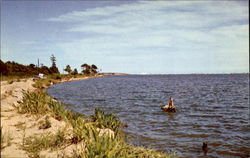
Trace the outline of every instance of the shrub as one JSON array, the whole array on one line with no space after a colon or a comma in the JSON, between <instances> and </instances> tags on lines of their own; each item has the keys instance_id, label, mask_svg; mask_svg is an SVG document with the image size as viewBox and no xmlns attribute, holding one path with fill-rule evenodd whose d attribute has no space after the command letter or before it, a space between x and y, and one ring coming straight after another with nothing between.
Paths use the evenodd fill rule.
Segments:
<instances>
[{"instance_id":1,"label":"shrub","mask_svg":"<svg viewBox=\"0 0 250 158\"><path fill-rule=\"evenodd\" d=\"M104 111L99 108L95 108L95 110L94 115L91 115L91 119L95 122L96 122L97 126L100 128L109 128L114 131L116 131L123 125L121 121L113 114L105 114Z\"/></svg>"},{"instance_id":2,"label":"shrub","mask_svg":"<svg viewBox=\"0 0 250 158\"><path fill-rule=\"evenodd\" d=\"M53 74L50 76L52 79L61 80L61 78L62 78L60 74Z\"/></svg>"}]
</instances>

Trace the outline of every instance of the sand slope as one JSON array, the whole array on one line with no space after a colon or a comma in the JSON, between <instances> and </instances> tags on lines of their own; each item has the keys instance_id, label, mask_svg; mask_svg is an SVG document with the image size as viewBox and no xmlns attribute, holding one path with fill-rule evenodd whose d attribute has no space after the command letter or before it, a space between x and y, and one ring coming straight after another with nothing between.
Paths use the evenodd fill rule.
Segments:
<instances>
[{"instance_id":1,"label":"sand slope","mask_svg":"<svg viewBox=\"0 0 250 158\"><path fill-rule=\"evenodd\" d=\"M15 82L9 85L7 81L1 82L1 123L2 131L5 136L9 136L10 140L10 145L3 144L3 148L1 151L1 157L7 157L5 158L11 157L11 158L15 157L22 158L28 157L28 153L27 153L22 149L23 139L32 136L38 136L47 132L51 132L55 133L57 131L66 127L68 128L67 124L63 121L59 121L49 116L49 120L51 123L51 127L47 129L39 129L39 125L38 122L45 119L46 115L41 117L33 116L26 114L20 114L14 109L13 104L18 104L22 99L22 91L33 91L36 89L31 85L35 83L30 79L25 80L21 80L20 82ZM75 145L71 145L63 149L59 149L58 151L43 151L39 153L46 157L56 157L63 154L67 153L67 155L71 155L74 150L79 147Z\"/></svg>"}]
</instances>

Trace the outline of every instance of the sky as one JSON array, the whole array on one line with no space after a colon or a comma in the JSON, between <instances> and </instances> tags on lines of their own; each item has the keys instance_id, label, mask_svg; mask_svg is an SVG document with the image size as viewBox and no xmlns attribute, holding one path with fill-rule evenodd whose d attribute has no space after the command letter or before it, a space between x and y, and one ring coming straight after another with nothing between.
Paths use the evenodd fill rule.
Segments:
<instances>
[{"instance_id":1,"label":"sky","mask_svg":"<svg viewBox=\"0 0 250 158\"><path fill-rule=\"evenodd\" d=\"M249 14L248 1L211 1L207 0L193 1L108 1L88 1L84 0L68 1L51 1L47 0L43 1L17 1L3 0L1 3L1 60L6 61L15 61L19 63L27 65L31 63L37 64L38 57L41 64L51 66L50 57L53 53L57 60L56 63L61 72L69 64L72 69L76 68L81 72L81 65L85 63L90 64L94 64L103 72L118 72L136 74L178 74L201 73L242 73L249 72Z\"/></svg>"}]
</instances>

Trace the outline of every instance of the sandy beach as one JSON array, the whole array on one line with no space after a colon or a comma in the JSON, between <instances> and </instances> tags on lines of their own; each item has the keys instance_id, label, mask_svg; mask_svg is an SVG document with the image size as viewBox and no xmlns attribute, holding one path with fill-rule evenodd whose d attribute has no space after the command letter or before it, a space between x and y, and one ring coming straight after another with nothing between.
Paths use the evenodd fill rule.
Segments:
<instances>
[{"instance_id":1,"label":"sandy beach","mask_svg":"<svg viewBox=\"0 0 250 158\"><path fill-rule=\"evenodd\" d=\"M24 139L31 136L38 136L49 132L54 133L60 130L65 129L70 131L71 127L63 120L59 121L52 117L51 117L49 113L44 115L40 117L28 114L21 114L16 111L13 105L16 105L22 101L23 91L34 91L37 89L32 86L35 82L31 79L25 79L18 82L14 82L10 84L6 81L1 81L1 121L2 133L7 140L8 138L8 143L3 143L1 151L1 157L11 158L16 157L20 158L29 157L28 153L22 148L23 142ZM39 154L46 157L55 157L65 155L69 155L73 154L73 151L77 149L77 145L70 145L63 149L59 149L55 151L43 151ZM47 129L39 129L39 124L38 122L45 119L46 116L51 123L51 127ZM62 82L76 80L87 79L85 78L79 78L62 81Z\"/></svg>"}]
</instances>

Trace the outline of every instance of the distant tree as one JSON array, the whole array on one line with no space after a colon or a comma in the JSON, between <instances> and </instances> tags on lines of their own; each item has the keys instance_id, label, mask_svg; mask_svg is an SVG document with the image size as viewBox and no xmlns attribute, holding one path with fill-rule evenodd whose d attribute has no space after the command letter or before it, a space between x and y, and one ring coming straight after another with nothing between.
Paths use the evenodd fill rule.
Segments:
<instances>
[{"instance_id":1,"label":"distant tree","mask_svg":"<svg viewBox=\"0 0 250 158\"><path fill-rule=\"evenodd\" d=\"M0 74L3 75L8 75L9 73L6 65L1 59L0 62Z\"/></svg>"},{"instance_id":2,"label":"distant tree","mask_svg":"<svg viewBox=\"0 0 250 158\"><path fill-rule=\"evenodd\" d=\"M59 73L59 71L56 65L56 59L54 55L52 53L52 57L51 55L50 59L52 63L52 66L50 68L50 73Z\"/></svg>"},{"instance_id":3,"label":"distant tree","mask_svg":"<svg viewBox=\"0 0 250 158\"><path fill-rule=\"evenodd\" d=\"M91 74L95 74L99 71L97 71L98 69L96 65L92 64L91 66L87 64L85 64L81 65L81 66L83 70L82 71L83 74L88 74L86 75Z\"/></svg>"},{"instance_id":4,"label":"distant tree","mask_svg":"<svg viewBox=\"0 0 250 158\"><path fill-rule=\"evenodd\" d=\"M82 69L83 69L82 72L83 74L87 74L87 75L91 73L91 66L89 66L89 65L85 63L86 64L81 65Z\"/></svg>"},{"instance_id":5,"label":"distant tree","mask_svg":"<svg viewBox=\"0 0 250 158\"><path fill-rule=\"evenodd\" d=\"M52 54L50 58L50 59L52 63L52 67L56 67L56 59L54 55Z\"/></svg>"},{"instance_id":6,"label":"distant tree","mask_svg":"<svg viewBox=\"0 0 250 158\"><path fill-rule=\"evenodd\" d=\"M37 74L38 70L39 72L38 68L39 67L37 67L33 64L31 64L27 66L28 70L29 70L29 74L33 74L31 75Z\"/></svg>"},{"instance_id":7,"label":"distant tree","mask_svg":"<svg viewBox=\"0 0 250 158\"><path fill-rule=\"evenodd\" d=\"M92 64L91 67L91 71L94 75L95 74L97 73L97 69L98 69L96 65Z\"/></svg>"},{"instance_id":8,"label":"distant tree","mask_svg":"<svg viewBox=\"0 0 250 158\"><path fill-rule=\"evenodd\" d=\"M77 75L78 73L77 69L75 68L72 73L72 75Z\"/></svg>"},{"instance_id":9,"label":"distant tree","mask_svg":"<svg viewBox=\"0 0 250 158\"><path fill-rule=\"evenodd\" d=\"M44 74L50 74L50 69L46 66L42 66L39 68L39 72L43 73Z\"/></svg>"},{"instance_id":10,"label":"distant tree","mask_svg":"<svg viewBox=\"0 0 250 158\"><path fill-rule=\"evenodd\" d=\"M29 66L31 69L35 69L35 65L34 64L30 64Z\"/></svg>"},{"instance_id":11,"label":"distant tree","mask_svg":"<svg viewBox=\"0 0 250 158\"><path fill-rule=\"evenodd\" d=\"M0 60L0 69L1 75L18 76L31 76L35 75L39 73L47 74L51 74L51 69L46 66L42 65L41 67L37 67L37 66L33 64L25 65L20 64L13 61L8 61L4 63L4 62Z\"/></svg>"},{"instance_id":12,"label":"distant tree","mask_svg":"<svg viewBox=\"0 0 250 158\"><path fill-rule=\"evenodd\" d=\"M69 75L72 71L70 65L67 65L65 69L63 70L67 72L68 72Z\"/></svg>"}]
</instances>

